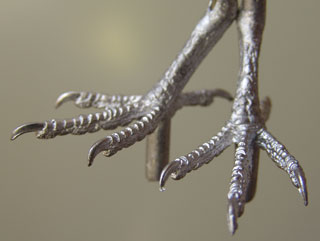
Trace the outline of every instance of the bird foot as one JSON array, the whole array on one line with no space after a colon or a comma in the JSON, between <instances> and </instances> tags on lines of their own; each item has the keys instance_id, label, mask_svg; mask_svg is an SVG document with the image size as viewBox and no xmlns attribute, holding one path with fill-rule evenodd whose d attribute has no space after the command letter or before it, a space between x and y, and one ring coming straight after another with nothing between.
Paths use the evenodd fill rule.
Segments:
<instances>
[{"instance_id":1,"label":"bird foot","mask_svg":"<svg viewBox=\"0 0 320 241\"><path fill-rule=\"evenodd\" d=\"M161 191L165 190L164 187L167 180L170 177L175 180L181 179L188 173L199 168L204 164L208 164L214 158L221 154L225 149L233 143L235 144L235 153L234 166L232 170L231 178L228 196L228 228L233 235L237 227L237 218L241 216L244 210L245 203L250 201L254 197L256 183L259 149L265 150L274 163L281 169L288 173L290 179L293 184L298 190L304 202L304 206L308 204L308 198L306 180L303 170L299 163L287 150L282 144L265 129L264 122L267 120L262 118L263 124L237 124L231 119L221 130L218 134L188 154L180 157L168 163L166 167L162 171L159 183ZM268 119L270 107L270 101L267 97L260 105L263 109L261 116Z\"/></svg>"},{"instance_id":2,"label":"bird foot","mask_svg":"<svg viewBox=\"0 0 320 241\"><path fill-rule=\"evenodd\" d=\"M120 126L128 126L122 130L109 135L95 143L90 149L88 156L89 166L91 166L95 157L102 152L106 156L112 156L123 148L128 147L141 140L154 131L163 118L171 117L176 111L184 106L191 106L198 105L205 106L210 105L213 101L214 97L221 97L227 99L232 100L232 96L224 90L217 89L215 90L205 90L186 93L181 94L173 106L167 109L159 104L154 105L150 105L151 101L147 98L143 96L134 96L108 95L96 93L84 92L66 92L59 96L56 102L56 107L60 107L64 102L73 101L78 108L87 108L91 107L103 110L102 111L63 120L57 120L53 119L48 121L25 124L18 127L13 131L11 139L14 140L21 135L30 132L35 132L38 139L46 139L53 138L59 135L64 135L68 134L79 135L96 132L102 129L106 130L113 129Z\"/></svg>"},{"instance_id":3,"label":"bird foot","mask_svg":"<svg viewBox=\"0 0 320 241\"><path fill-rule=\"evenodd\" d=\"M291 181L298 190L306 206L308 202L306 179L303 170L296 159L292 156L282 144L266 130L265 123L269 116L271 103L268 98L259 103L258 86L258 62L265 20L266 0L242 0L240 6L236 0L211 0L204 16L196 26L186 44L160 80L150 92L143 96L111 96L102 94L82 92L68 92L61 95L57 101L57 107L68 101L72 101L80 108L95 107L103 111L64 120L52 120L21 125L12 132L12 140L25 133L35 132L38 138L44 139L67 134L79 135L104 129L113 129L119 126L127 126L122 130L109 135L95 143L91 148L88 157L91 166L95 157L102 151L107 156L111 156L123 148L128 147L141 140L154 131L159 125L172 117L176 111L184 106L199 105L205 106L210 104L215 96L222 97L231 100L231 96L227 92L220 90L209 90L187 93L181 92L202 61L219 40L234 20L236 20L239 34L240 62L240 68L231 118L218 134L188 154L180 157L169 163L163 170L160 177L160 190L164 190L165 183L170 176L174 179L181 179L189 172L199 168L220 154L233 143L235 144L235 161L232 171L228 199L228 222L229 230L233 234L237 228L237 219L243 214L245 203L253 198L255 191L259 154L260 149L265 150L278 167L288 173Z\"/></svg>"}]
</instances>

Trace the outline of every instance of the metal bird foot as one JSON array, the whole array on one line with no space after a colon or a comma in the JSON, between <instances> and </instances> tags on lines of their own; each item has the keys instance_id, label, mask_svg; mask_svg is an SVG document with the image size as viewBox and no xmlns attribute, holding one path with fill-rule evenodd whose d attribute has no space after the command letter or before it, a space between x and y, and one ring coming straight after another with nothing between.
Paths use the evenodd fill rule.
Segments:
<instances>
[{"instance_id":1,"label":"metal bird foot","mask_svg":"<svg viewBox=\"0 0 320 241\"><path fill-rule=\"evenodd\" d=\"M113 129L119 126L127 126L123 130L114 133L96 142L91 148L88 155L89 165L92 165L94 159L101 151L107 156L111 156L123 148L128 147L143 139L160 125L173 116L176 111L184 106L199 105L205 106L212 103L213 98L217 96L232 100L231 94L222 90L205 90L196 92L182 93L184 87L201 62L215 45L234 20L236 20L239 32L240 52L240 68L236 93L233 102L232 114L229 120L219 133L190 153L172 161L163 169L160 179L160 189L164 190L165 182L170 176L174 179L181 179L189 172L196 169L209 162L221 153L231 144L235 143L235 161L231 176L230 188L228 195L228 222L229 230L233 234L237 228L237 218L241 216L244 210L245 203L251 200L254 196L256 184L259 155L260 148L265 150L278 167L287 172L293 184L299 191L306 206L308 202L306 179L303 171L297 160L292 156L280 142L268 132L265 125L270 113L271 101L267 98L260 102L258 94L258 61L265 20L266 0L243 0L239 8L237 0L211 0L204 16L197 25L185 46L166 72L162 79L145 95L127 96L82 92L68 92L61 95L56 102L57 107L68 101L72 101L80 108L97 108L103 111L64 120L52 120L27 124L20 126L13 131L12 140L25 133L35 132L38 138L52 138L58 135L72 134L77 135L94 132L103 129Z\"/></svg>"},{"instance_id":2,"label":"metal bird foot","mask_svg":"<svg viewBox=\"0 0 320 241\"><path fill-rule=\"evenodd\" d=\"M197 105L206 106L213 102L214 97L221 97L232 100L232 96L224 90L217 89L215 90L205 90L181 94L171 109L165 109L165 106L158 103L148 96L128 96L114 95L112 96L98 93L80 92L66 92L59 96L56 102L56 108L68 101L73 101L77 107L84 108L94 107L93 108L103 109L103 111L97 112L68 119L58 120L53 119L48 121L25 124L20 126L13 131L11 139L14 140L21 135L30 132L35 132L38 139L46 139L53 138L59 135L64 135L68 134L79 135L96 132L103 128L105 130L114 129L119 126L128 126L121 131L112 134L96 142L91 148L88 156L89 166L91 166L95 157L101 152L106 156L111 156L123 148L128 147L141 140L154 131L163 118L167 118L167 115L172 115L176 111L184 106Z\"/></svg>"}]
</instances>

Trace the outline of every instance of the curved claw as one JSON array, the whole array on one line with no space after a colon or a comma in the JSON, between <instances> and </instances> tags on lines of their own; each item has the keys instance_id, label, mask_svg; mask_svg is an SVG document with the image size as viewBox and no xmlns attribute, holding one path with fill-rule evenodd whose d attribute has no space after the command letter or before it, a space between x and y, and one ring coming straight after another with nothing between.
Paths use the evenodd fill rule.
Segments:
<instances>
[{"instance_id":1,"label":"curved claw","mask_svg":"<svg viewBox=\"0 0 320 241\"><path fill-rule=\"evenodd\" d=\"M32 132L36 132L42 130L45 126L45 124L43 123L30 123L28 124L24 124L20 126L13 130L11 138L11 140L14 140L21 135L27 133Z\"/></svg>"},{"instance_id":2,"label":"curved claw","mask_svg":"<svg viewBox=\"0 0 320 241\"><path fill-rule=\"evenodd\" d=\"M106 152L105 155L107 156L111 155L108 152L110 145L110 139L111 138L107 137L96 142L90 149L88 155L88 166L90 166L92 165L95 158L98 154L102 152Z\"/></svg>"},{"instance_id":3,"label":"curved claw","mask_svg":"<svg viewBox=\"0 0 320 241\"><path fill-rule=\"evenodd\" d=\"M266 97L261 101L260 102L260 106L262 118L265 123L269 118L271 110L272 105L271 100L268 96Z\"/></svg>"},{"instance_id":4,"label":"curved claw","mask_svg":"<svg viewBox=\"0 0 320 241\"><path fill-rule=\"evenodd\" d=\"M216 89L214 92L215 96L218 96L226 99L230 101L233 101L234 99L233 97L229 92L222 89Z\"/></svg>"},{"instance_id":5,"label":"curved claw","mask_svg":"<svg viewBox=\"0 0 320 241\"><path fill-rule=\"evenodd\" d=\"M297 179L299 187L298 188L300 194L304 202L304 205L307 206L308 204L308 197L306 181L303 171L300 168L295 170L294 169L294 173Z\"/></svg>"},{"instance_id":6,"label":"curved claw","mask_svg":"<svg viewBox=\"0 0 320 241\"><path fill-rule=\"evenodd\" d=\"M61 106L63 104L69 101L74 101L78 98L80 97L80 93L79 92L71 91L70 92L66 92L60 95L56 101L55 107L57 108Z\"/></svg>"},{"instance_id":7,"label":"curved claw","mask_svg":"<svg viewBox=\"0 0 320 241\"><path fill-rule=\"evenodd\" d=\"M232 235L234 234L238 226L237 221L237 216L238 218L237 211L237 206L238 206L235 200L234 199L230 199L228 203L228 215L227 213L228 226L229 230Z\"/></svg>"},{"instance_id":8,"label":"curved claw","mask_svg":"<svg viewBox=\"0 0 320 241\"><path fill-rule=\"evenodd\" d=\"M299 192L303 199L305 207L308 205L308 199L306 179L303 170L300 166L297 160L288 152L284 146L273 137L270 133L263 129L261 129L258 138L258 145L267 152L269 156L277 165L279 167L288 173L292 182L294 186L298 188Z\"/></svg>"},{"instance_id":9,"label":"curved claw","mask_svg":"<svg viewBox=\"0 0 320 241\"><path fill-rule=\"evenodd\" d=\"M173 161L169 163L168 163L164 169L162 170L159 182L160 187L160 191L164 191L165 190L164 185L165 187L165 183L171 174L176 172L180 168L181 164L181 163L177 161Z\"/></svg>"}]
</instances>

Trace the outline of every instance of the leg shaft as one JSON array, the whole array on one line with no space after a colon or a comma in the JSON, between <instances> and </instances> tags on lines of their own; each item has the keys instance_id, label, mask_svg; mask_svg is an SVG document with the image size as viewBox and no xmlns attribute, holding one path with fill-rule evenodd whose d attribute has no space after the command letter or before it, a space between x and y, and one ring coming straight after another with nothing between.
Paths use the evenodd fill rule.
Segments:
<instances>
[{"instance_id":1,"label":"leg shaft","mask_svg":"<svg viewBox=\"0 0 320 241\"><path fill-rule=\"evenodd\" d=\"M147 137L147 142L146 165L146 178L150 181L159 181L162 170L167 164L169 160L170 146L170 135L171 119L167 118L160 122L160 123L155 131Z\"/></svg>"}]
</instances>

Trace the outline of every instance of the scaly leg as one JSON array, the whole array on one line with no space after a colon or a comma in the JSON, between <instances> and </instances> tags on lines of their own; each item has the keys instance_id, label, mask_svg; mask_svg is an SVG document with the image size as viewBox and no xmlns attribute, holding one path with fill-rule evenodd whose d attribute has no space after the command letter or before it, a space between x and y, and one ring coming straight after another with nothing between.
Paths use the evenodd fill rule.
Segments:
<instances>
[{"instance_id":1,"label":"scaly leg","mask_svg":"<svg viewBox=\"0 0 320 241\"><path fill-rule=\"evenodd\" d=\"M228 220L229 230L233 234L237 227L237 219L243 212L245 203L251 200L254 196L257 177L258 160L260 148L266 151L274 162L282 169L288 173L295 187L297 187L307 206L308 200L306 182L303 170L296 159L266 130L265 123L269 116L271 104L268 98L260 103L258 93L258 61L265 20L265 14L266 0L243 0L239 10L237 0L211 0L207 11L192 33L190 39L160 81L146 94L142 96L109 96L101 94L72 92L65 93L57 100L57 107L67 101L74 101L77 106L82 108L91 107L105 110L101 112L61 121L50 120L46 122L23 125L14 130L12 140L24 133L36 132L39 138L51 138L58 135L71 134L82 134L96 131L100 129L111 129L121 125L130 125L121 131L112 134L95 143L89 151L89 166L100 152L104 152L106 156L111 156L121 149L132 145L154 131L158 125L167 119L172 117L177 110L186 105L208 105L216 95L231 99L227 92L211 91L206 91L181 94L182 90L201 62L210 51L233 21L237 18L240 41L240 56L241 62L236 94L234 99L231 117L227 123L218 134L194 151L171 162L164 169L160 178L160 187L163 191L166 180L170 176L176 179L182 178L189 172L196 169L209 162L234 142L236 147L235 154L235 162L231 177L230 188L228 196Z\"/></svg>"},{"instance_id":2,"label":"scaly leg","mask_svg":"<svg viewBox=\"0 0 320 241\"><path fill-rule=\"evenodd\" d=\"M107 109L103 112L60 121L53 120L40 123L33 123L20 126L13 131L12 140L23 134L29 132L36 132L38 138L51 138L58 135L71 134L83 134L87 132L93 132L102 128L109 129L135 122L121 131L108 136L102 139L93 145L89 152L89 165L91 165L95 156L101 152L105 152L109 156L124 148L132 145L154 131L159 123L166 118L171 118L175 111L185 105L194 105L196 104L207 105L210 101L212 94L207 91L184 95L180 93L203 59L207 55L236 17L237 9L237 0L219 0L210 2L207 12L196 27L187 43L160 81L144 96L130 96L132 97L120 96L108 97L107 95L87 93L68 92L59 97L56 105L59 106L66 101L73 100L78 107L90 107L103 108ZM227 92L212 92L217 93L230 99Z\"/></svg>"},{"instance_id":3,"label":"scaly leg","mask_svg":"<svg viewBox=\"0 0 320 241\"><path fill-rule=\"evenodd\" d=\"M265 20L265 14L266 0L243 0L239 12L237 21L240 39L240 53L241 63L237 89L231 117L223 131L212 139L217 139L215 143L206 142L190 154L181 157L169 163L164 169L161 175L160 182L160 189L163 190L165 182L170 175L174 179L178 179L185 176L189 172L209 162L233 142L236 146L235 157L235 162L231 177L230 188L228 195L228 224L230 232L233 234L237 228L237 218L241 216L244 210L244 205L253 198L256 184L259 152L258 147L266 151L273 161L282 169L288 173L293 184L299 191L306 206L308 202L306 179L303 170L296 159L265 129L265 123L269 116L271 105L270 99L266 98L260 105L258 94L258 60Z\"/></svg>"}]
</instances>

